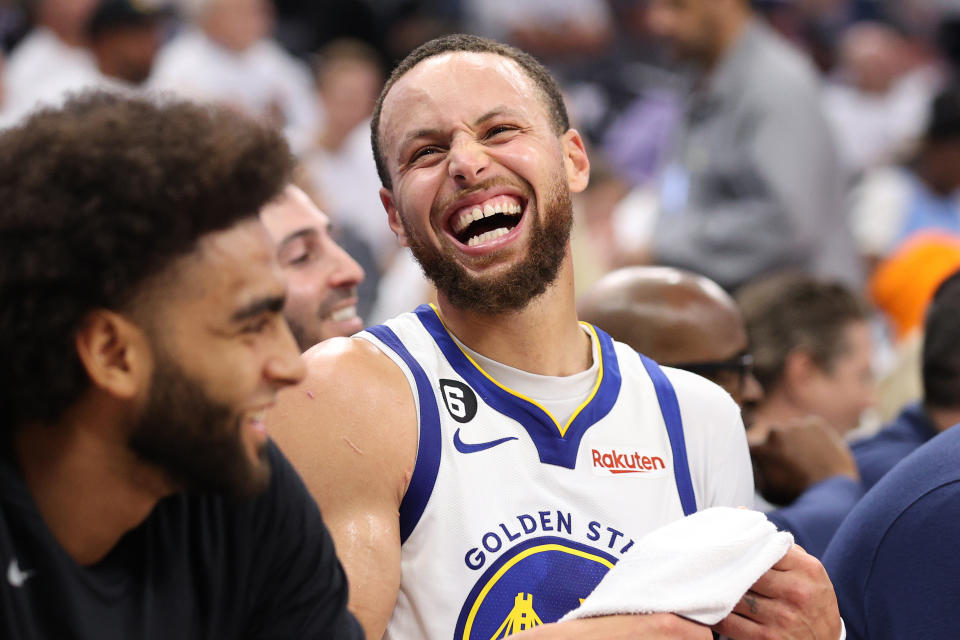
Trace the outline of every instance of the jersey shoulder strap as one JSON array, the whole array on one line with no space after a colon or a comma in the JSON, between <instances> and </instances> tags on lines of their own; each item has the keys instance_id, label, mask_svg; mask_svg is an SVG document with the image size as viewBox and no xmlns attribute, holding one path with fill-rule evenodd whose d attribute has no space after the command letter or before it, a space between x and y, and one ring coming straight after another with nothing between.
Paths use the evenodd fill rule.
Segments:
<instances>
[{"instance_id":1,"label":"jersey shoulder strap","mask_svg":"<svg viewBox=\"0 0 960 640\"><path fill-rule=\"evenodd\" d=\"M645 368L653 383L666 427L673 455L675 479L682 507L685 515L691 515L697 511L696 500L691 479L682 421L676 393L672 384L658 364L653 360L642 354L638 354Z\"/></svg>"}]
</instances>

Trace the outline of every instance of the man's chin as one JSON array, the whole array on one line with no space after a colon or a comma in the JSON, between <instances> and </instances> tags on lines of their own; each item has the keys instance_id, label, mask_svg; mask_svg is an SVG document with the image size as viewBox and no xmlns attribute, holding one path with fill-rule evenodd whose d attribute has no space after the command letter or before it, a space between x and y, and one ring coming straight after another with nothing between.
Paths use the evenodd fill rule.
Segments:
<instances>
[{"instance_id":1,"label":"man's chin","mask_svg":"<svg viewBox=\"0 0 960 640\"><path fill-rule=\"evenodd\" d=\"M327 319L322 321L318 338L314 344L330 338L339 337L349 337L364 329L363 319L355 315L348 319L342 320L337 320Z\"/></svg>"},{"instance_id":2,"label":"man's chin","mask_svg":"<svg viewBox=\"0 0 960 640\"><path fill-rule=\"evenodd\" d=\"M243 477L235 477L231 483L231 487L225 488L227 492L237 497L253 497L263 492L269 486L271 475L271 467L268 454L268 444L265 440L247 443L246 452L246 466L242 474L236 474Z\"/></svg>"},{"instance_id":3,"label":"man's chin","mask_svg":"<svg viewBox=\"0 0 960 640\"><path fill-rule=\"evenodd\" d=\"M239 486L234 493L235 496L241 498L250 498L255 497L263 493L269 486L271 478L271 467L269 462L265 456L263 460L252 466L246 482Z\"/></svg>"}]
</instances>

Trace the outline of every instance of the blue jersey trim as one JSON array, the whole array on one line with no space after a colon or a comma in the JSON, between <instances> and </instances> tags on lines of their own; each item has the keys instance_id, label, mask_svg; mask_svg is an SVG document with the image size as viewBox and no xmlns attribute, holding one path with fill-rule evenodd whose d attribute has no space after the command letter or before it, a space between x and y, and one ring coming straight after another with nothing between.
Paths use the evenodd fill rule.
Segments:
<instances>
[{"instance_id":1,"label":"blue jersey trim","mask_svg":"<svg viewBox=\"0 0 960 640\"><path fill-rule=\"evenodd\" d=\"M415 380L419 402L419 440L417 456L410 483L399 508L399 517L401 544L411 535L426 507L435 484L440 464L442 441L440 418L435 394L431 383L422 367L404 346L397 335L389 328L383 325L367 328L367 331L393 350L408 366Z\"/></svg>"},{"instance_id":2,"label":"blue jersey trim","mask_svg":"<svg viewBox=\"0 0 960 640\"><path fill-rule=\"evenodd\" d=\"M505 391L490 380L471 362L448 333L434 310L429 305L422 305L414 311L451 366L490 408L515 420L522 425L535 445L541 462L571 469L575 468L581 440L588 429L608 414L616 402L621 385L621 376L612 339L605 333L595 327L603 363L603 375L599 386L593 398L572 421L563 435L559 433L554 419L536 404Z\"/></svg>"},{"instance_id":3,"label":"blue jersey trim","mask_svg":"<svg viewBox=\"0 0 960 640\"><path fill-rule=\"evenodd\" d=\"M685 516L697 512L697 507L690 474L681 415L676 394L672 384L656 362L642 354L638 354L654 385L656 393L664 419L673 455L675 480Z\"/></svg>"}]
</instances>

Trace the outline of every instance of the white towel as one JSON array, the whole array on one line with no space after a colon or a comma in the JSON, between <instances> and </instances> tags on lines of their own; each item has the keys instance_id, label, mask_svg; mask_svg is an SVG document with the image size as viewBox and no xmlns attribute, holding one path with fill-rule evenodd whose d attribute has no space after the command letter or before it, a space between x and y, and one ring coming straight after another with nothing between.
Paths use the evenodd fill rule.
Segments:
<instances>
[{"instance_id":1,"label":"white towel","mask_svg":"<svg viewBox=\"0 0 960 640\"><path fill-rule=\"evenodd\" d=\"M566 615L563 620L618 614L674 613L706 625L716 624L728 615L745 592L791 548L794 539L790 533L780 531L759 512L723 507L717 507L702 511L658 529L643 537L609 572L579 607Z\"/></svg>"}]
</instances>

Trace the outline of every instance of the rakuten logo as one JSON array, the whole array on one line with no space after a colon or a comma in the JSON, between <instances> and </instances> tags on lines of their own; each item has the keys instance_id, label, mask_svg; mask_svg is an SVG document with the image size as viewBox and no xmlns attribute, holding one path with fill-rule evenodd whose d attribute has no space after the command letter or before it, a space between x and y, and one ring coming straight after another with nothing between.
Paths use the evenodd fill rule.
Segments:
<instances>
[{"instance_id":1,"label":"rakuten logo","mask_svg":"<svg viewBox=\"0 0 960 640\"><path fill-rule=\"evenodd\" d=\"M603 475L610 474L658 474L666 470L666 465L662 457L655 455L645 455L637 451L625 452L614 449L607 451L592 449L592 462L594 471Z\"/></svg>"}]
</instances>

